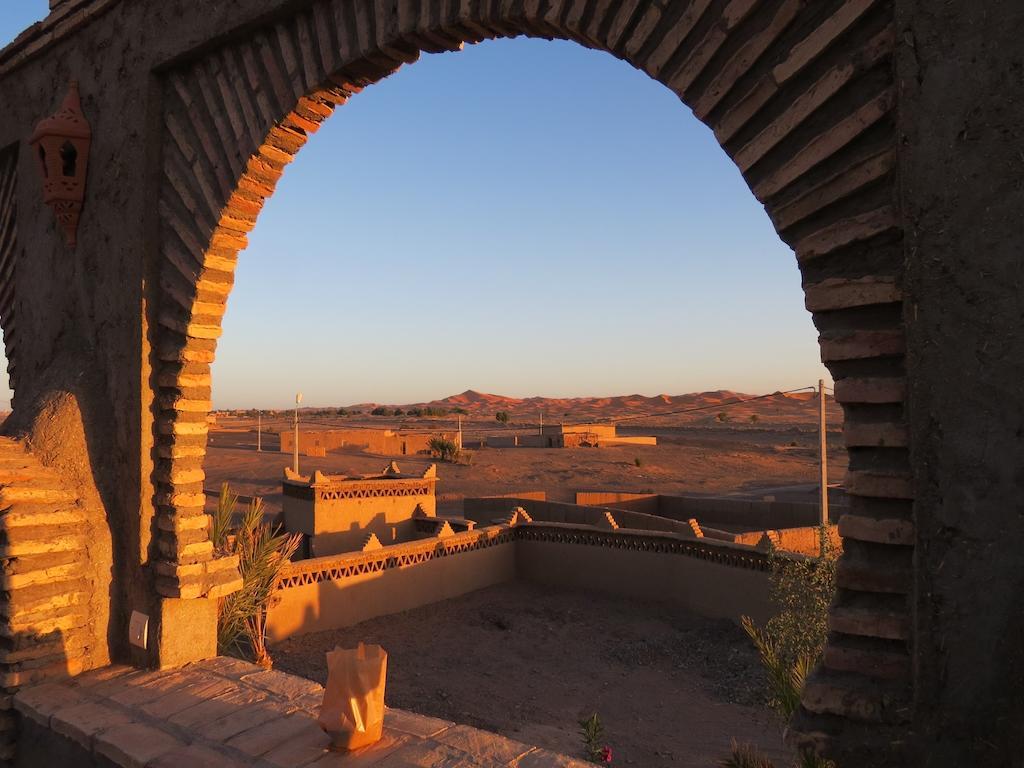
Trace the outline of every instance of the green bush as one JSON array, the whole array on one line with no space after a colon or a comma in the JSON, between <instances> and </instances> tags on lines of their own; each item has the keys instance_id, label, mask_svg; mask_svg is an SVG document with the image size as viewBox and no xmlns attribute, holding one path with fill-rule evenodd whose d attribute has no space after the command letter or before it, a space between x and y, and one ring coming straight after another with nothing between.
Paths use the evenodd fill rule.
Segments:
<instances>
[{"instance_id":1,"label":"green bush","mask_svg":"<svg viewBox=\"0 0 1024 768\"><path fill-rule=\"evenodd\" d=\"M767 678L769 703L787 724L797 710L807 675L822 655L828 636L828 610L835 591L835 574L838 555L830 540L827 527L822 526L819 530L821 556L817 557L785 557L772 550L771 598L779 608L779 613L759 629L748 616L742 616L742 625L758 650ZM739 762L757 754L746 747L738 749L734 746L733 755L721 766L762 766L770 768L771 762ZM805 751L800 756L799 768L834 768L833 764Z\"/></svg>"},{"instance_id":2,"label":"green bush","mask_svg":"<svg viewBox=\"0 0 1024 768\"><path fill-rule=\"evenodd\" d=\"M428 442L428 448L432 454L441 460L453 462L459 458L460 452L457 443L453 440L442 437L432 437Z\"/></svg>"},{"instance_id":3,"label":"green bush","mask_svg":"<svg viewBox=\"0 0 1024 768\"><path fill-rule=\"evenodd\" d=\"M497 421L503 424L508 424L510 420L509 412L502 411L497 412L495 417Z\"/></svg>"}]
</instances>

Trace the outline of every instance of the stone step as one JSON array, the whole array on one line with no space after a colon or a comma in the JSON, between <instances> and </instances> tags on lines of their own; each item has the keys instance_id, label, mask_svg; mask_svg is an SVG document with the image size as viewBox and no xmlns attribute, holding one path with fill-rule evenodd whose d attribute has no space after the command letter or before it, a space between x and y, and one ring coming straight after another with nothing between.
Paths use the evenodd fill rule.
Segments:
<instances>
[{"instance_id":1,"label":"stone step","mask_svg":"<svg viewBox=\"0 0 1024 768\"><path fill-rule=\"evenodd\" d=\"M3 618L12 635L26 632L35 633L48 622L56 618L71 615L78 616L81 623L87 621L88 594L83 589L65 594L56 596L51 601L32 604L31 608L17 610L9 614L4 613ZM0 629L1 636L4 630Z\"/></svg>"},{"instance_id":2,"label":"stone step","mask_svg":"<svg viewBox=\"0 0 1024 768\"><path fill-rule=\"evenodd\" d=\"M26 450L22 442L13 438L7 437L0 437L0 455L4 455L10 453L26 453Z\"/></svg>"},{"instance_id":3,"label":"stone step","mask_svg":"<svg viewBox=\"0 0 1024 768\"><path fill-rule=\"evenodd\" d=\"M5 473L27 472L40 466L38 462L29 453L14 454L0 453L0 472Z\"/></svg>"},{"instance_id":4,"label":"stone step","mask_svg":"<svg viewBox=\"0 0 1024 768\"><path fill-rule=\"evenodd\" d=\"M25 565L24 570L6 571L6 565L13 563L20 563L38 557L52 557L48 556L32 556L10 560L5 562L5 571L0 577L0 590L15 590L25 587L59 581L68 581L83 578L86 574L84 562L79 561L40 567L29 564Z\"/></svg>"},{"instance_id":5,"label":"stone step","mask_svg":"<svg viewBox=\"0 0 1024 768\"><path fill-rule=\"evenodd\" d=\"M41 683L46 681L64 679L82 673L87 667L86 661L80 658L69 658L62 656L51 659L47 665L28 669L21 669L8 672L0 672L0 686L10 688Z\"/></svg>"},{"instance_id":6,"label":"stone step","mask_svg":"<svg viewBox=\"0 0 1024 768\"><path fill-rule=\"evenodd\" d=\"M848 549L836 565L836 586L844 589L891 594L908 594L913 586L913 576L910 564L871 560L851 554Z\"/></svg>"},{"instance_id":7,"label":"stone step","mask_svg":"<svg viewBox=\"0 0 1024 768\"><path fill-rule=\"evenodd\" d=\"M13 479L6 479L0 478L0 506L9 506L19 502L38 503L75 503L78 498L76 492L68 490L61 485L58 479L53 480L24 476Z\"/></svg>"},{"instance_id":8,"label":"stone step","mask_svg":"<svg viewBox=\"0 0 1024 768\"><path fill-rule=\"evenodd\" d=\"M895 640L906 640L909 635L909 618L907 614L882 609L854 608L836 605L832 608L829 615L829 630L847 634Z\"/></svg>"},{"instance_id":9,"label":"stone step","mask_svg":"<svg viewBox=\"0 0 1024 768\"><path fill-rule=\"evenodd\" d=\"M56 530L51 534L46 536L48 528L31 528L8 530L0 534L0 558L7 558L63 552L84 552L88 537L83 529L70 527Z\"/></svg>"},{"instance_id":10,"label":"stone step","mask_svg":"<svg viewBox=\"0 0 1024 768\"><path fill-rule=\"evenodd\" d=\"M52 639L29 644L23 647L7 649L0 649L0 665L12 665L59 656L60 654L80 656L88 648L93 641L90 635L83 631L70 630L66 632L54 633Z\"/></svg>"},{"instance_id":11,"label":"stone step","mask_svg":"<svg viewBox=\"0 0 1024 768\"><path fill-rule=\"evenodd\" d=\"M911 670L911 659L905 648L893 647L898 644L887 644L883 641L868 641L862 638L834 635L824 651L823 662L826 668L841 672L854 672L866 677L897 681L909 681Z\"/></svg>"},{"instance_id":12,"label":"stone step","mask_svg":"<svg viewBox=\"0 0 1024 768\"><path fill-rule=\"evenodd\" d=\"M48 636L56 632L62 633L88 626L91 617L85 602L55 611L48 615L10 621L0 624L0 638L4 638L5 644L11 649L21 649L32 643L49 640Z\"/></svg>"},{"instance_id":13,"label":"stone step","mask_svg":"<svg viewBox=\"0 0 1024 768\"><path fill-rule=\"evenodd\" d=\"M845 514L839 519L838 530L840 536L868 542L909 546L914 545L914 527L912 521L899 519L883 519L851 514Z\"/></svg>"},{"instance_id":14,"label":"stone step","mask_svg":"<svg viewBox=\"0 0 1024 768\"><path fill-rule=\"evenodd\" d=\"M908 721L910 714L910 692L906 685L894 684L852 673L842 673L820 668L807 678L801 699L802 706L809 711L817 714L842 716L857 721L875 723L896 723Z\"/></svg>"},{"instance_id":15,"label":"stone step","mask_svg":"<svg viewBox=\"0 0 1024 768\"><path fill-rule=\"evenodd\" d=\"M85 524L88 518L86 510L76 504L48 504L24 502L18 502L0 511L0 526L8 530L16 528L36 528L54 526L75 526Z\"/></svg>"},{"instance_id":16,"label":"stone step","mask_svg":"<svg viewBox=\"0 0 1024 768\"><path fill-rule=\"evenodd\" d=\"M0 601L0 616L8 619L31 615L40 612L53 611L83 602L88 589L88 583L83 579L69 579L71 580L49 582L20 588L11 592L8 600Z\"/></svg>"}]
</instances>

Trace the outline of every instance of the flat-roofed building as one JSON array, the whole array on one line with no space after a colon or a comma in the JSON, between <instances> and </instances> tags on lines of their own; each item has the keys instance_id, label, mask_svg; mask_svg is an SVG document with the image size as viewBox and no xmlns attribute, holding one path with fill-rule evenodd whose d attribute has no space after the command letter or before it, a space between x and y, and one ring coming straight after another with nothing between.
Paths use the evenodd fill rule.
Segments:
<instances>
[{"instance_id":1,"label":"flat-roofed building","mask_svg":"<svg viewBox=\"0 0 1024 768\"><path fill-rule=\"evenodd\" d=\"M393 461L384 471L378 474L349 477L330 475L316 472L311 476L299 476L286 468L283 483L283 514L286 531L305 535L302 553L305 557L319 557L398 543L422 538L432 526L424 526L428 518L436 518L436 465L432 465L421 475L404 475Z\"/></svg>"}]
</instances>

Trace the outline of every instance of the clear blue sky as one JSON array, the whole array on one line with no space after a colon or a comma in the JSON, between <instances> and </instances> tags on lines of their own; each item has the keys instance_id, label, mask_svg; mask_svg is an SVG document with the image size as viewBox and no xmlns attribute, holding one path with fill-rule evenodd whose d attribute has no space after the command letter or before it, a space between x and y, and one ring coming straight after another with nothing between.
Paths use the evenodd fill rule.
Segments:
<instances>
[{"instance_id":1,"label":"clear blue sky","mask_svg":"<svg viewBox=\"0 0 1024 768\"><path fill-rule=\"evenodd\" d=\"M285 407L301 389L305 405L426 401L471 388L519 397L670 393L725 388L754 393L810 384L822 375L814 327L805 309L794 254L778 239L767 216L712 135L671 92L621 61L571 43L521 39L469 45L464 52L427 56L355 97L329 120L288 169L242 254L214 370L215 407ZM17 13L5 12L0 31L7 40L44 11L44 2L19 0Z\"/></svg>"}]
</instances>

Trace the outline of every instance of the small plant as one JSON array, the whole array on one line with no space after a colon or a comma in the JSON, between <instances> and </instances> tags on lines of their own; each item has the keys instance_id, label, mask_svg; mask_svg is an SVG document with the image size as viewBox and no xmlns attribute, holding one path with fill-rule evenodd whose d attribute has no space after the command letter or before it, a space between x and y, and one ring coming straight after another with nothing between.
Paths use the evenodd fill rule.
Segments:
<instances>
[{"instance_id":1,"label":"small plant","mask_svg":"<svg viewBox=\"0 0 1024 768\"><path fill-rule=\"evenodd\" d=\"M376 416L383 416L388 415L389 411L382 406L379 406L370 411L371 415Z\"/></svg>"},{"instance_id":2,"label":"small plant","mask_svg":"<svg viewBox=\"0 0 1024 768\"><path fill-rule=\"evenodd\" d=\"M634 463L636 467L640 467L644 464L643 463L642 459L638 456L634 458Z\"/></svg>"},{"instance_id":3,"label":"small plant","mask_svg":"<svg viewBox=\"0 0 1024 768\"><path fill-rule=\"evenodd\" d=\"M392 413L393 416L400 416L404 415L404 411L400 408L396 408Z\"/></svg>"},{"instance_id":4,"label":"small plant","mask_svg":"<svg viewBox=\"0 0 1024 768\"><path fill-rule=\"evenodd\" d=\"M753 746L748 744L741 745L733 741L731 754L719 763L719 768L775 768L773 763Z\"/></svg>"},{"instance_id":5,"label":"small plant","mask_svg":"<svg viewBox=\"0 0 1024 768\"><path fill-rule=\"evenodd\" d=\"M723 412L719 412L716 417L716 420L721 423L725 423L730 422L731 418L728 413Z\"/></svg>"},{"instance_id":6,"label":"small plant","mask_svg":"<svg viewBox=\"0 0 1024 768\"><path fill-rule=\"evenodd\" d=\"M215 548L225 553L238 555L243 584L241 589L220 600L218 615L218 649L221 654L231 651L244 652L246 644L256 664L269 668L273 662L266 648L266 626L267 612L274 599L283 569L297 549L301 540L301 534L280 534L264 521L263 500L255 497L242 515L240 523L232 535L236 498L225 482L211 526L211 537Z\"/></svg>"},{"instance_id":7,"label":"small plant","mask_svg":"<svg viewBox=\"0 0 1024 768\"><path fill-rule=\"evenodd\" d=\"M508 412L502 411L497 412L495 417L498 422L504 424L508 424L510 419Z\"/></svg>"},{"instance_id":8,"label":"small plant","mask_svg":"<svg viewBox=\"0 0 1024 768\"><path fill-rule=\"evenodd\" d=\"M748 417L750 422L755 424L759 422L759 416L756 414L752 414Z\"/></svg>"},{"instance_id":9,"label":"small plant","mask_svg":"<svg viewBox=\"0 0 1024 768\"><path fill-rule=\"evenodd\" d=\"M428 442L428 448L430 452L442 461L454 462L459 458L460 452L457 443L453 440L446 438L437 436L431 438Z\"/></svg>"},{"instance_id":10,"label":"small plant","mask_svg":"<svg viewBox=\"0 0 1024 768\"><path fill-rule=\"evenodd\" d=\"M584 747L585 755L590 762L596 763L611 764L612 760L612 751L609 745L603 744L604 728L596 712L590 717L579 721Z\"/></svg>"}]
</instances>

